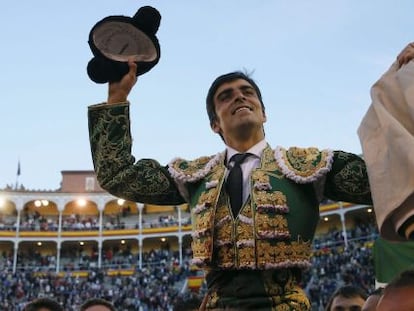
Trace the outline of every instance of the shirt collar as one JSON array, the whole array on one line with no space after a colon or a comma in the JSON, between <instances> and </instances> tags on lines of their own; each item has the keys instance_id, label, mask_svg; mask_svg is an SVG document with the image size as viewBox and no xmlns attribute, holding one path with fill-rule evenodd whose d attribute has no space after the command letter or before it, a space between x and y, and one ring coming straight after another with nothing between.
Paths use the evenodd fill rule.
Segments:
<instances>
[{"instance_id":1,"label":"shirt collar","mask_svg":"<svg viewBox=\"0 0 414 311\"><path fill-rule=\"evenodd\" d=\"M263 140L259 142L246 151L246 153L250 153L258 157L259 158L261 158L262 153L267 144L266 140L263 139ZM227 145L226 159L226 163L228 163L229 159L235 154L240 152L228 146Z\"/></svg>"}]
</instances>

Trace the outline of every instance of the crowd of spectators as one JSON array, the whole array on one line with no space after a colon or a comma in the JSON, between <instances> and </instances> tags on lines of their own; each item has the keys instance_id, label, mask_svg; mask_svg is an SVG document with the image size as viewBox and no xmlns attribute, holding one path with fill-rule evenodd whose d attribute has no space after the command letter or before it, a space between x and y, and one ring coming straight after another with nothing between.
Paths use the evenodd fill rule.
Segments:
<instances>
[{"instance_id":1,"label":"crowd of spectators","mask_svg":"<svg viewBox=\"0 0 414 311\"><path fill-rule=\"evenodd\" d=\"M28 302L39 297L49 297L57 301L68 311L77 311L82 303L91 298L98 297L111 301L118 310L172 310L175 300L179 296L190 267L188 257L183 265L178 265L177 253L159 250L154 250L147 254L146 266L141 269L136 269L133 274L124 276L120 273L109 276L105 270L89 269L87 277L81 277L68 273L61 275L50 273L35 272L31 269L19 269L16 273L12 273L10 269L4 269L0 271L0 305L3 311L21 311Z\"/></svg>"},{"instance_id":2,"label":"crowd of spectators","mask_svg":"<svg viewBox=\"0 0 414 311\"><path fill-rule=\"evenodd\" d=\"M0 258L0 303L4 311L20 311L27 302L38 297L50 297L58 301L69 311L75 310L86 300L95 297L100 297L112 302L118 310L140 310L145 311L174 310L174 305L200 302L205 291L198 293L184 292L186 277L192 273L190 265L191 251L184 252L183 264L179 266L178 253L159 249L143 254L143 269L136 267L137 256L129 252L111 253L110 249L104 254L105 262L118 261L117 269L135 267L131 275L109 274L107 268L98 269L92 268L89 262L80 267L88 271L88 277L80 277L73 274L73 269L66 269L65 273L57 275L51 269L33 268L33 264L49 268L53 263L53 258L36 254L32 256L27 255L20 258L17 272L12 274L10 254L3 254ZM378 236L374 225L363 223L346 232L349 245L345 245L342 231L335 228L315 239L312 268L303 275L303 284L313 304L313 310L322 311L332 293L340 286L351 283L359 286L368 292L373 291L375 278L374 274L371 247L373 240Z\"/></svg>"},{"instance_id":3,"label":"crowd of spectators","mask_svg":"<svg viewBox=\"0 0 414 311\"><path fill-rule=\"evenodd\" d=\"M323 235L315 238L313 245L314 249L311 269L304 274L303 283L315 311L323 310L327 303L330 297L338 287L349 284L356 285L367 292L371 292L375 287L375 278L374 265L372 253L372 244L378 235L378 230L374 223L367 223L363 222L346 232L348 242L346 247L344 237L341 230L334 229Z\"/></svg>"},{"instance_id":4,"label":"crowd of spectators","mask_svg":"<svg viewBox=\"0 0 414 311\"><path fill-rule=\"evenodd\" d=\"M26 303L37 297L51 297L63 305L68 311L75 310L85 301L93 297L102 297L112 302L118 310L173 310L174 305L195 304L200 301L204 293L182 292L186 277L191 273L189 262L192 252L185 252L183 264L179 266L178 253L159 249L143 255L143 269L138 269L138 255L126 250L120 252L107 248L102 254L102 269L98 269L98 252L79 249L65 254L63 249L60 260L63 274L56 275L56 257L29 250L18 254L17 271L13 273L13 253L3 252L0 256L0 305L3 310L21 311ZM374 275L371 245L378 234L375 223L361 221L351 229L344 231L340 228L333 228L328 232L315 237L313 242L314 252L312 260L312 268L304 273L302 283L313 304L313 310L318 311L323 309L332 293L340 286L347 284L356 284L368 292L374 289ZM28 213L23 213L19 223L20 230L37 231L59 231L59 215L42 215L35 211ZM63 231L99 230L99 215L80 215L72 214L61 217ZM137 214L131 214L129 210L121 213L104 215L102 221L104 230L132 228L138 229ZM176 226L180 223L175 214L143 215L142 228L152 228ZM16 230L17 215L0 215L0 230ZM123 269L134 270L131 275L107 274L108 270L121 270ZM181 220L182 225L190 225L190 218L183 212ZM88 277L77 277L73 272L81 270L88 271Z\"/></svg>"},{"instance_id":5,"label":"crowd of spectators","mask_svg":"<svg viewBox=\"0 0 414 311\"><path fill-rule=\"evenodd\" d=\"M25 211L20 218L19 231L58 231L59 227L59 215L54 215L40 214L38 211L30 212ZM73 214L62 216L62 231L78 231L99 230L99 215L86 215ZM103 230L132 229L139 229L139 223L137 214L126 213L122 211L120 213L103 215ZM178 226L180 221L177 216L172 214L170 215L161 214L159 215L143 215L142 220L142 228L156 228ZM17 215L5 215L0 213L0 231L15 231L17 227ZM181 220L181 225L185 226L191 224L191 220L187 213L183 214Z\"/></svg>"}]
</instances>

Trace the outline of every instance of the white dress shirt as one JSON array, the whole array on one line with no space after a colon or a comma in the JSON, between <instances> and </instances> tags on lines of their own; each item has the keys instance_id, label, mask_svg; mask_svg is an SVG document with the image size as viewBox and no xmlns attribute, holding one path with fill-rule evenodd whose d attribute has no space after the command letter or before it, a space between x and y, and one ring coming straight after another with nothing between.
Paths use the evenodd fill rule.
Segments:
<instances>
[{"instance_id":1,"label":"white dress shirt","mask_svg":"<svg viewBox=\"0 0 414 311\"><path fill-rule=\"evenodd\" d=\"M249 179L252 170L260 166L260 162L261 156L264 149L267 145L267 141L263 140L258 143L245 152L242 153L251 153L252 155L248 157L241 163L241 167L243 175L243 203L246 201L250 194L250 190ZM234 165L233 161L229 163L231 158L234 154L241 153L233 148L227 146L226 162L228 170L227 169L226 178L229 170Z\"/></svg>"}]
</instances>

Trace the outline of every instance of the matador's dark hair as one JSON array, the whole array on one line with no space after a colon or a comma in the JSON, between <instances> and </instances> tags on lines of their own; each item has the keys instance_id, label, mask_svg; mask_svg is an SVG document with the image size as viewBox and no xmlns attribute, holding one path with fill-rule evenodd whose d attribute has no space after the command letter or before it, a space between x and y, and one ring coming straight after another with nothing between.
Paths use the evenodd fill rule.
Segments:
<instances>
[{"instance_id":1,"label":"matador's dark hair","mask_svg":"<svg viewBox=\"0 0 414 311\"><path fill-rule=\"evenodd\" d=\"M45 297L43 298L39 298L34 300L30 302L24 307L23 311L37 311L41 309L48 309L51 311L64 311L63 307L56 301L50 298Z\"/></svg>"},{"instance_id":2,"label":"matador's dark hair","mask_svg":"<svg viewBox=\"0 0 414 311\"><path fill-rule=\"evenodd\" d=\"M331 308L334 298L338 296L341 296L345 298L361 297L364 300L366 300L368 296L366 292L361 288L357 286L349 285L345 285L341 287L340 287L334 292L330 298L328 303L325 309L325 311L329 311Z\"/></svg>"},{"instance_id":3,"label":"matador's dark hair","mask_svg":"<svg viewBox=\"0 0 414 311\"><path fill-rule=\"evenodd\" d=\"M112 311L116 311L116 310L113 304L110 302L104 299L98 298L91 298L82 304L80 308L80 311L84 311L88 309L87 308L94 306L104 306L108 308L108 309Z\"/></svg>"}]
</instances>

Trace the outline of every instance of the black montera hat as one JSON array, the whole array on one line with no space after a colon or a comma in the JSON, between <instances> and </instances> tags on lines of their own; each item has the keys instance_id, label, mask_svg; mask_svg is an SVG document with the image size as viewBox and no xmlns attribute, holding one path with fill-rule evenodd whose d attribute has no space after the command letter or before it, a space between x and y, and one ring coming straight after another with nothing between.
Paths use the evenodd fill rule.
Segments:
<instances>
[{"instance_id":1,"label":"black montera hat","mask_svg":"<svg viewBox=\"0 0 414 311\"><path fill-rule=\"evenodd\" d=\"M156 34L160 25L161 15L155 8L148 6L144 6L139 9L133 17L119 15L109 16L96 23L90 31L88 43L94 56L89 62L87 66L87 72L91 80L97 83L103 83L117 81L121 79L129 70L127 63L129 59L134 59L137 64L137 76L145 73L152 69L159 61L160 57L160 46Z\"/></svg>"}]
</instances>

